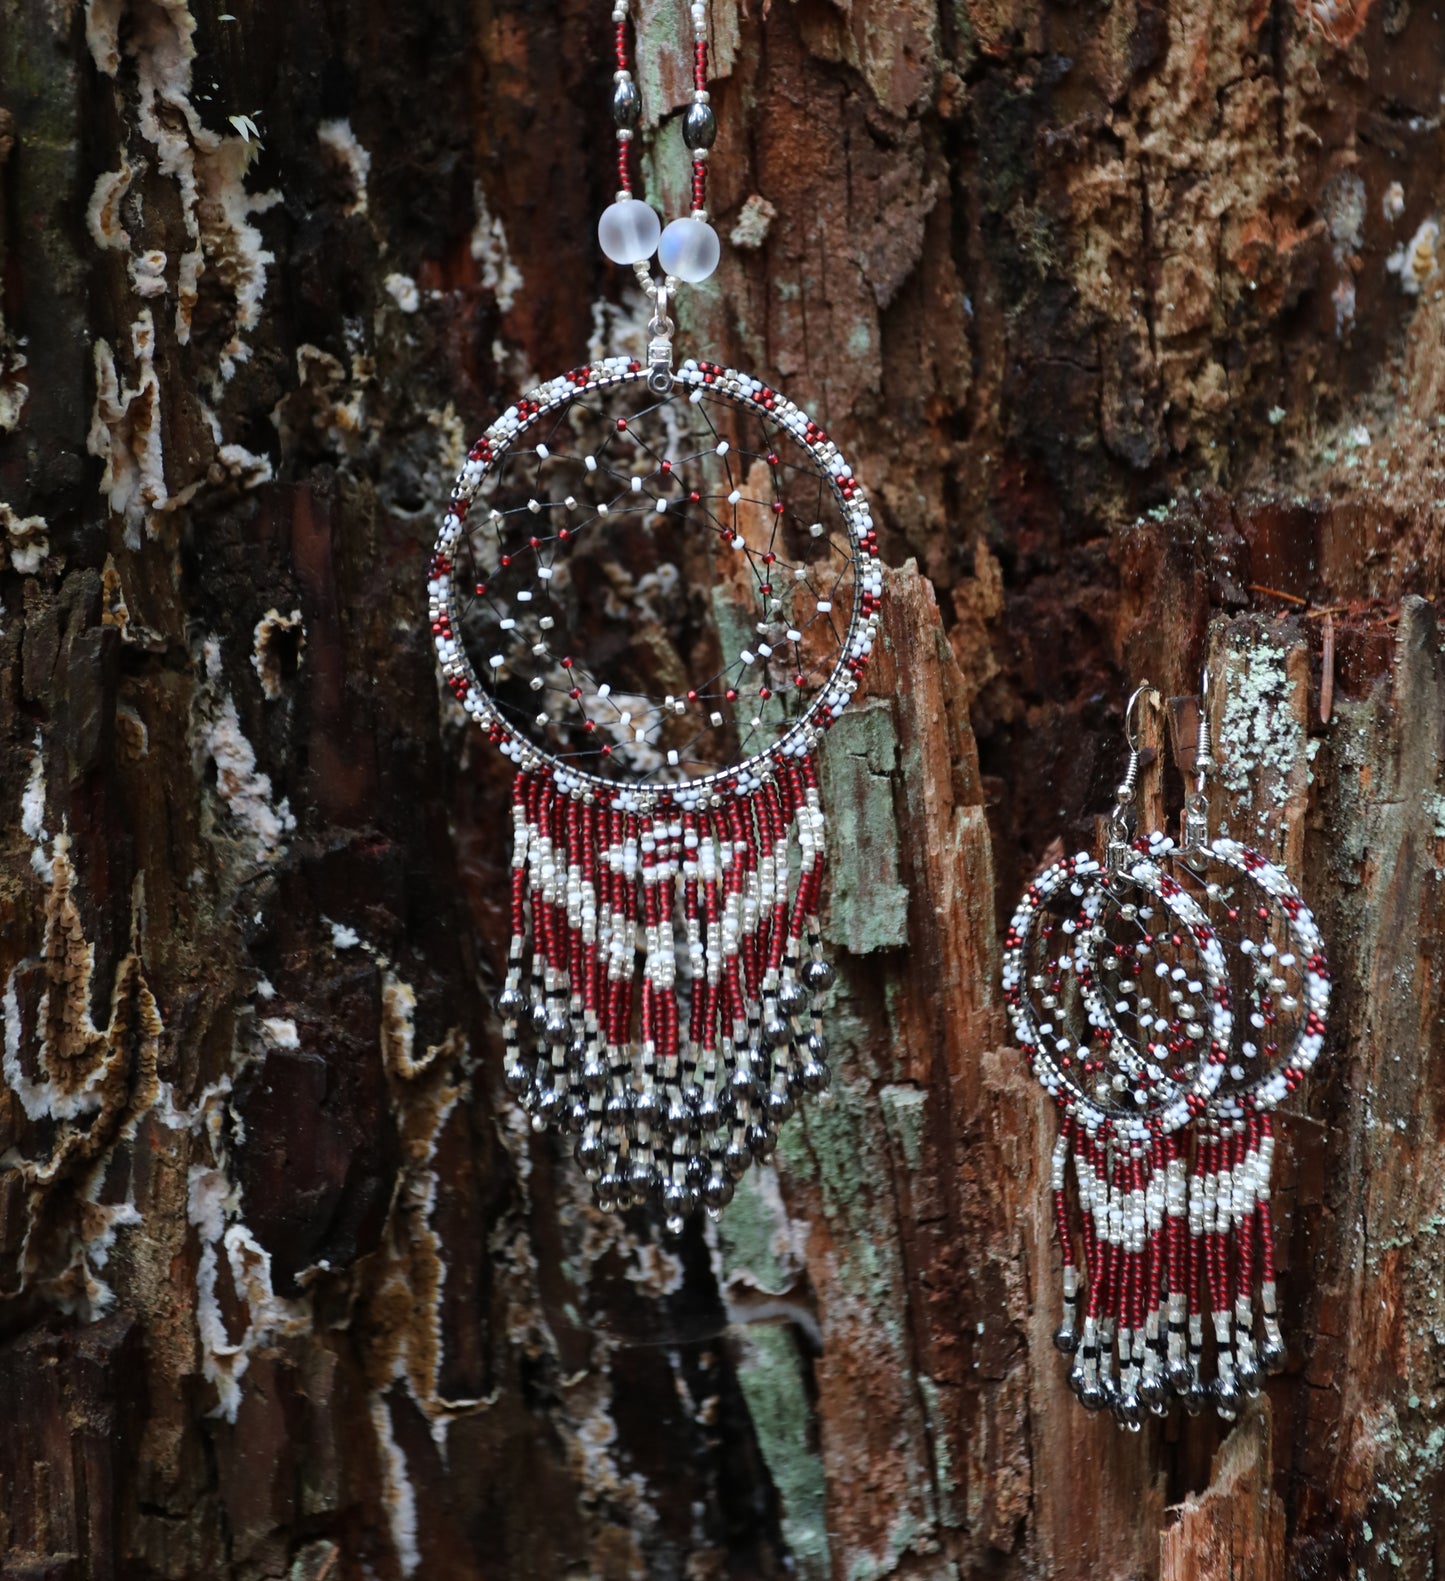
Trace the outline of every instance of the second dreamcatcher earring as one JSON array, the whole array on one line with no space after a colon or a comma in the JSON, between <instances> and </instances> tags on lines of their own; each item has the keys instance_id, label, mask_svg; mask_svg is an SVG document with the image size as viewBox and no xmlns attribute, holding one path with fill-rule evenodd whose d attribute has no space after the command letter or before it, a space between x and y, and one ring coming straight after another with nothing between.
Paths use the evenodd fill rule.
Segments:
<instances>
[{"instance_id":1,"label":"second dreamcatcher earring","mask_svg":"<svg viewBox=\"0 0 1445 1581\"><path fill-rule=\"evenodd\" d=\"M877 634L883 581L868 496L828 433L777 388L711 360L673 362L671 306L678 288L710 277L721 250L705 209L707 161L717 128L706 85L706 6L694 3L694 93L682 125L692 164L692 211L665 227L632 190L629 155L641 103L627 60L627 6L613 7L619 189L598 230L604 252L634 270L651 306L647 360L610 355L546 381L501 413L472 447L452 494L428 571L430 620L442 676L452 695L514 765L510 951L500 1002L508 1083L538 1130L565 1131L603 1210L659 1201L674 1233L691 1211L724 1207L750 1161L767 1158L801 1097L829 1085L822 997L834 978L820 941L825 829L814 752L857 690Z\"/></svg>"},{"instance_id":2,"label":"second dreamcatcher earring","mask_svg":"<svg viewBox=\"0 0 1445 1581\"><path fill-rule=\"evenodd\" d=\"M1206 782L1212 764L1207 714L1201 715L1196 788L1189 797L1179 845L1159 829L1145 835L1123 829L1137 758L1132 751L1103 866L1082 855L1048 870L1025 894L1006 940L1004 985L1017 1034L1037 1072L1039 1038L1055 1037L1057 1061L1074 1066L1075 1081L1044 1080L1066 1114L1053 1164L1055 1223L1064 1263L1064 1320L1056 1343L1077 1358L1070 1378L1087 1407L1111 1406L1124 1425L1138 1427L1143 1408L1164 1415L1171 1394L1196 1411L1208 1397L1227 1420L1285 1358L1277 1311L1269 1182L1273 1149L1272 1110L1300 1084L1322 1050L1330 978L1318 928L1285 872L1239 842L1209 833ZM1135 1112L1111 1112L1096 1100L1110 1089L1130 1096ZM1070 1154L1075 1160L1079 1222L1070 1207L1066 1175ZM1089 1307L1080 1331L1075 1306L1085 1289ZM1110 1351L1117 1342L1121 1376L1113 1382ZM1063 906L1060 869L1072 870ZM1062 934L1064 949L1048 954L1053 935ZM1202 1005L1211 1005L1207 1049ZM1079 1077L1096 1085L1093 1104ZM1120 889L1122 873L1138 892Z\"/></svg>"}]
</instances>

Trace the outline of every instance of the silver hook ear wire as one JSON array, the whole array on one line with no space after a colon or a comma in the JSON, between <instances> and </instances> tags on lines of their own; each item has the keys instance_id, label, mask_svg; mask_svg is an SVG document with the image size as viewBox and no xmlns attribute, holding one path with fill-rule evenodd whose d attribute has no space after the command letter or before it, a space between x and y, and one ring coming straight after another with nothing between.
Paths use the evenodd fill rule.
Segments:
<instances>
[{"instance_id":1,"label":"silver hook ear wire","mask_svg":"<svg viewBox=\"0 0 1445 1581\"><path fill-rule=\"evenodd\" d=\"M1209 841L1207 783L1209 773L1215 768L1209 717L1211 674L1206 665L1202 675L1195 766L1196 783L1194 791L1187 797L1182 830L1182 844L1185 854L1198 854Z\"/></svg>"},{"instance_id":2,"label":"silver hook ear wire","mask_svg":"<svg viewBox=\"0 0 1445 1581\"><path fill-rule=\"evenodd\" d=\"M1116 789L1116 804L1110 816L1108 827L1108 866L1111 874L1119 872L1130 835L1130 816L1137 792L1140 751L1134 724L1136 702L1149 690L1150 683L1145 679L1131 694L1126 705L1124 727L1129 752L1124 775Z\"/></svg>"}]
</instances>

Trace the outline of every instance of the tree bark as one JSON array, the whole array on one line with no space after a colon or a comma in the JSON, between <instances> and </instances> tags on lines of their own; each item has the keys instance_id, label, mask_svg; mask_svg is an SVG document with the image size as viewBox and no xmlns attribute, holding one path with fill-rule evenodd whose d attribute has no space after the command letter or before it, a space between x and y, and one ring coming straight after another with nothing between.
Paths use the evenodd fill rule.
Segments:
<instances>
[{"instance_id":1,"label":"tree bark","mask_svg":"<svg viewBox=\"0 0 1445 1581\"><path fill-rule=\"evenodd\" d=\"M5 1578L805 1577L810 1579L1431 1577L1445 1565L1445 649L1435 607L1445 569L1445 296L1437 263L1445 22L1412 0L1043 4L1033 0L710 0L720 132L711 173L724 265L681 305L684 341L780 383L826 421L874 493L888 575L885 652L822 756L832 823L835 1083L721 1218L670 1247L645 1215L601 1218L561 1145L532 1136L502 1091L494 993L506 951L506 766L441 699L424 619L423 574L439 511L469 438L530 381L636 341L642 313L594 246L595 215L609 198L608 10L600 1L0 0L0 962L6 1023L0 1121L0 1519ZM1226 764L1215 811L1295 873L1328 938L1337 988L1326 1058L1283 1122L1276 1190L1289 1368L1228 1434L1204 1417L1128 1436L1076 1407L1051 1344L1057 1276L1045 1185L1056 1119L1008 1043L997 984L999 921L1047 851L1087 844L1119 770L1122 699L1145 677L1173 704L1179 743L1206 658ZM642 0L643 166L667 213L683 204L686 5ZM1160 741L1149 794L1177 808L1183 753Z\"/></svg>"}]
</instances>

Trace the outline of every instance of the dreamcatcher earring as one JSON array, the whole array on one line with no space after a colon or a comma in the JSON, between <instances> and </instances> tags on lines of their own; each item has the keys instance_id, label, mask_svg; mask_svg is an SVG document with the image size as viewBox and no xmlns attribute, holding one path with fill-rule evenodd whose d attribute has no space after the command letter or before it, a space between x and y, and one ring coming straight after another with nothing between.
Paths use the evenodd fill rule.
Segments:
<instances>
[{"instance_id":1,"label":"dreamcatcher earring","mask_svg":"<svg viewBox=\"0 0 1445 1581\"><path fill-rule=\"evenodd\" d=\"M1002 988L1016 1035L1031 1070L1064 1113L1052 1164L1053 1215L1063 1261L1063 1320L1054 1342L1074 1359L1069 1381L1086 1408L1111 1407L1122 1424L1137 1430L1146 1411L1165 1412L1171 1388L1185 1387L1187 1291L1191 1270L1184 1163L1177 1134L1207 1107L1223 1078L1234 1025L1227 962L1203 907L1150 857L1147 842L1132 838L1139 756L1132 720L1142 686L1125 710L1130 756L1109 823L1104 861L1083 852L1055 863L1034 879L1019 902L1005 936ZM1071 1159L1077 1191L1067 1190Z\"/></svg>"},{"instance_id":2,"label":"dreamcatcher earring","mask_svg":"<svg viewBox=\"0 0 1445 1581\"><path fill-rule=\"evenodd\" d=\"M616 4L613 103L620 189L598 228L606 256L633 267L650 304L648 363L612 355L549 380L506 409L472 447L453 492L429 568L430 621L445 685L514 765L511 942L499 1006L506 1050L505 1080L537 1128L575 1135L575 1154L603 1209L659 1200L674 1232L694 1209L720 1210L751 1160L768 1157L800 1097L829 1084L821 997L834 978L820 939L825 826L813 753L857 689L877 633L882 582L868 497L828 434L779 390L716 362L689 359L673 368L671 304L679 287L711 276L720 247L705 210L707 157L717 129L706 86L706 5L694 4L694 93L682 125L692 164L692 211L665 227L632 190L629 155L641 104L627 61L627 6ZM667 273L652 279L654 250Z\"/></svg>"}]
</instances>

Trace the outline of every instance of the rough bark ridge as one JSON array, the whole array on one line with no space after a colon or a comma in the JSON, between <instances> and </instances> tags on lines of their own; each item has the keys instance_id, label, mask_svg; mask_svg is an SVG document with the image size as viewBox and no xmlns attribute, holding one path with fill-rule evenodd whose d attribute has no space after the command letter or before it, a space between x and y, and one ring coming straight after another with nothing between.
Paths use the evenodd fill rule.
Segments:
<instances>
[{"instance_id":1,"label":"rough bark ridge","mask_svg":"<svg viewBox=\"0 0 1445 1581\"><path fill-rule=\"evenodd\" d=\"M501 1095L491 997L501 950L503 765L438 701L419 595L437 509L470 435L524 383L637 334L638 314L591 240L607 192L606 9L600 2L0 0L0 963L6 1028L0 1118L0 1507L7 1577L359 1577L1428 1577L1445 1566L1445 1198L1445 655L1433 605L1445 573L1445 299L1437 264L1445 23L1411 0L1191 0L1072 5L1036 0L712 0L720 125L713 207L730 245L716 282L685 300L684 336L784 384L828 420L877 494L891 576L887 655L825 757L838 857L829 926L844 965L833 1018L841 1080L722 1219L674 1248L587 1209L573 1167L529 1136ZM1182 698L1212 656L1230 826L1287 856L1327 929L1340 987L1329 1060L1286 1124L1278 1194L1291 1369L1225 1441L1207 1422L1129 1438L1074 1407L1049 1344L1055 1275L1042 1186L1053 1120L1007 1046L995 986L997 916L1053 842L1084 844L1116 774L1120 699L1136 678ZM645 0L646 179L677 211L685 5ZM1164 753L1156 793L1179 795Z\"/></svg>"}]
</instances>

